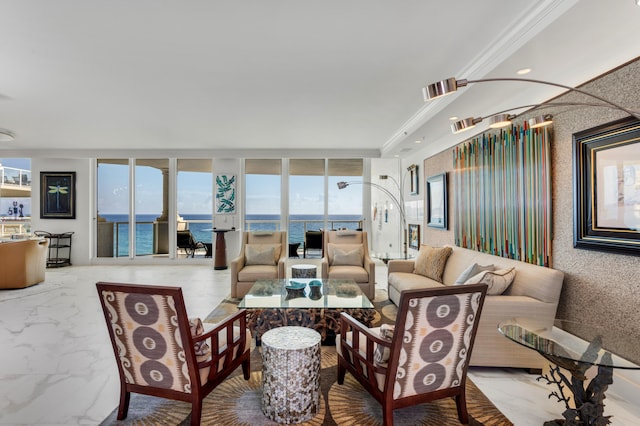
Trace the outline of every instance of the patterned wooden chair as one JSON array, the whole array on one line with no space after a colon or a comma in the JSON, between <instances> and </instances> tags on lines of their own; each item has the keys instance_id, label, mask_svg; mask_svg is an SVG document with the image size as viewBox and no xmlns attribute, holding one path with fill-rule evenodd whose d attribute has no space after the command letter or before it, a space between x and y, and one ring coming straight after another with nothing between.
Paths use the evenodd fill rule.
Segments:
<instances>
[{"instance_id":1,"label":"patterned wooden chair","mask_svg":"<svg viewBox=\"0 0 640 426\"><path fill-rule=\"evenodd\" d=\"M345 313L341 313L341 333L336 342L338 355L338 383L343 385L346 372L350 372L360 383L382 406L384 425L393 425L393 410L447 397L455 398L460 423L468 424L465 391L467 369L487 288L486 284L477 284L402 291L396 325L390 329L383 326L376 329L368 329Z\"/></svg>"},{"instance_id":2,"label":"patterned wooden chair","mask_svg":"<svg viewBox=\"0 0 640 426\"><path fill-rule=\"evenodd\" d=\"M188 320L181 289L176 287L167 287L99 282L97 287L118 367L121 385L120 400L117 417L119 421L127 417L131 392L190 402L192 406L191 425L200 425L202 409L202 400L220 383L241 365L245 380L250 378L250 334L246 327L246 311L240 311L215 325L213 329L205 333L200 319Z\"/></svg>"}]
</instances>

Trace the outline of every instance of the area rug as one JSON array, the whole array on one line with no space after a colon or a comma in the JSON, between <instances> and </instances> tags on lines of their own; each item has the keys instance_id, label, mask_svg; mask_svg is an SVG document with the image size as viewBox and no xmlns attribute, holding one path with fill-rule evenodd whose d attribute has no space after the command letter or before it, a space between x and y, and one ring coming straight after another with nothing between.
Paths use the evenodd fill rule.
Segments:
<instances>
[{"instance_id":1,"label":"area rug","mask_svg":"<svg viewBox=\"0 0 640 426\"><path fill-rule=\"evenodd\" d=\"M348 372L344 384L339 386L336 381L337 367L337 356L334 346L321 346L321 403L318 415L301 425L317 426L352 425L373 426L382 424L382 408L361 386ZM244 381L240 368L229 378L218 386L203 402L202 425L239 426L259 426L276 424L265 417L261 411L262 379L261 367L263 363L259 346L252 350L250 380ZM134 394L131 399L128 417L125 421L116 421L117 408L101 425L188 425L190 421L190 404ZM439 401L401 409L394 410L394 421L396 425L459 425L454 399L447 398ZM500 426L512 424L471 381L467 378L467 405L471 425L493 425ZM396 312L395 307L386 297L386 292L378 291L374 305L380 314L378 318L380 323L393 322ZM238 300L226 299L207 317L206 322L216 322L237 309Z\"/></svg>"}]
</instances>

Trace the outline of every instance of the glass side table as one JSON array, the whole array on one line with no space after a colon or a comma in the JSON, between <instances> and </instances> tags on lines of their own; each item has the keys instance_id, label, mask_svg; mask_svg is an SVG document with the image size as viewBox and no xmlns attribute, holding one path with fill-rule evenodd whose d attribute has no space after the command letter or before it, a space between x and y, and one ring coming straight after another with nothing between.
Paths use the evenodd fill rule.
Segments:
<instances>
[{"instance_id":1,"label":"glass side table","mask_svg":"<svg viewBox=\"0 0 640 426\"><path fill-rule=\"evenodd\" d=\"M407 260L415 258L413 254L409 253L405 256L402 252L386 252L382 253L372 253L372 257L382 260L385 265L391 260Z\"/></svg>"},{"instance_id":2,"label":"glass side table","mask_svg":"<svg viewBox=\"0 0 640 426\"><path fill-rule=\"evenodd\" d=\"M548 385L556 384L559 390L551 392L550 396L565 404L564 419L545 422L544 426L561 425L608 425L610 416L605 416L603 400L608 386L613 383L613 369L640 369L640 366L608 351L611 344L624 345L627 341L637 345L638 337L629 336L626 329L619 332L612 330L605 330L599 327L580 322L556 320L552 324L534 318L515 318L500 323L497 328L505 337L519 344L536 351L553 363L549 372L542 374L537 381L545 381ZM597 366L597 375L589 381L585 372L593 366ZM570 394L565 391L566 387L570 390Z\"/></svg>"}]
</instances>

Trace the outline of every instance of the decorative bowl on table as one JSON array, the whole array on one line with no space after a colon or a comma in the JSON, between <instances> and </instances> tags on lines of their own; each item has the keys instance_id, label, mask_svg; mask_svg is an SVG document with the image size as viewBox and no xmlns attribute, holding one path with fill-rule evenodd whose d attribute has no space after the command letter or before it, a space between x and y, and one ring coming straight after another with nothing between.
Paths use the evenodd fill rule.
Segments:
<instances>
[{"instance_id":1,"label":"decorative bowl on table","mask_svg":"<svg viewBox=\"0 0 640 426\"><path fill-rule=\"evenodd\" d=\"M285 284L285 289L287 293L285 300L289 300L297 298L306 297L305 293L306 285L305 283L290 281L286 286Z\"/></svg>"}]
</instances>

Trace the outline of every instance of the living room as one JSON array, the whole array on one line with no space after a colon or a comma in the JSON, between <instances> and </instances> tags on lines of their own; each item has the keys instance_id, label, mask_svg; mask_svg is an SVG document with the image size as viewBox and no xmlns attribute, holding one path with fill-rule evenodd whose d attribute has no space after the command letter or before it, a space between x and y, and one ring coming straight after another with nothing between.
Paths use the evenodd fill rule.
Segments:
<instances>
[{"instance_id":1,"label":"living room","mask_svg":"<svg viewBox=\"0 0 640 426\"><path fill-rule=\"evenodd\" d=\"M35 390L44 382L60 379L71 382L77 379L79 391L72 399L95 398L85 389L108 388L112 401L104 416L84 418L72 409L58 419L60 423L90 423L105 418L117 401L117 377L109 347L100 346L96 353L84 345L84 356L73 355L74 363L91 371L90 361L98 360L96 368L114 372L113 377L96 374L94 383L90 375L76 375L70 366L61 367L66 352L46 354L50 345L60 351L59 345L79 327L86 334L101 333L107 338L102 319L88 316L88 323L68 328L54 324L72 320L74 305L87 304L97 310L94 290L79 292L80 300L62 302L60 291L70 293L78 291L72 284L104 279L101 273L126 282L148 282L151 275L161 284L190 278L185 290L192 283L189 312L204 317L228 294L228 271L213 272L210 258L183 259L178 257L144 258L131 257L108 259L97 257L97 207L96 162L101 158L168 158L170 163L181 158L209 159L214 173L238 176L237 214L215 216L213 227L245 229L243 183L246 159L279 158L285 163L294 158L326 159L364 157L362 180L388 189L401 200L407 225L418 225L419 242L438 247L457 242L456 194L460 192L454 180L457 170L452 158L454 149L481 133L443 136L445 146L432 147L422 128L409 124L397 132L414 146L402 156L400 145L381 154L379 149L357 150L316 149L309 157L305 149L247 150L166 147L161 149L110 149L105 146L68 147L63 143L33 148L13 143L1 147L3 157L31 157L32 191L31 229L55 232L73 232L72 267L48 270L45 282L25 291L2 292L2 321L6 326L2 342L17 342L12 351L5 352L2 393L8 397L15 388L20 396L33 399L37 407L59 412L63 402L58 399L39 401ZM619 108L575 106L546 106L543 113L553 115L552 140L550 147L551 207L550 261L545 265L565 273L557 317L586 322L611 330L628 329L631 336L640 334L637 309L637 249L607 251L574 247L577 215L574 204L578 174L574 164L574 134L612 122L628 115ZM637 50L632 54L592 59L602 64L574 77L573 81L583 90L634 111L640 110L640 64ZM397 205L382 191L367 183L351 186L362 193L364 228L370 235L371 253L402 252L405 227ZM41 185L38 179L42 172L75 172L75 220L39 218ZM449 207L447 227L429 226L427 192L427 180L443 174L448 177L447 203ZM636 395L640 380L636 372L616 370L611 394L623 399ZM28 328L36 329L40 315L56 319L46 326L57 342L28 345L29 340L44 342L42 329L31 335ZM594 100L573 91L552 99L553 103L588 103ZM226 234L227 254L229 261L239 251L241 231ZM496 102L497 93L486 106L470 112L477 114L514 106ZM623 344L612 350L640 362L637 349ZM27 130L12 119L5 123L4 116L0 125L15 129L17 142ZM447 132L449 116L454 115L452 108L442 107L440 125ZM517 126L538 115L533 110L519 116L512 121ZM380 180L379 175L387 175L404 184L399 193L392 182ZM9 117L15 116L9 101L1 98L3 112ZM175 193L169 192L170 211L176 214ZM51 370L37 366L51 364L51 358L58 358L59 364ZM196 276L185 275L184 269L192 266L197 269ZM386 267L380 263L378 277L386 277ZM47 421L45 417L30 417L28 423ZM534 104L549 100L553 96L542 95ZM417 188L411 188L413 170L416 174ZM574 68L587 68L585 63L573 63ZM17 417L7 417L9 424L17 423ZM65 309L56 313L58 301ZM27 366L20 363L23 358L29 359ZM460 69L451 64L451 73ZM25 383L14 380L15 373ZM12 402L10 410L20 410ZM534 91L530 84L523 91ZM22 322L35 326L23 328ZM409 253L416 254L415 248L409 248ZM9 90L0 86L1 94ZM624 381L629 388L620 389ZM628 13L639 13L636 7ZM408 238L410 246L417 242ZM217 287L209 288L212 280ZM86 314L86 308L76 308ZM196 287L201 294L193 294Z\"/></svg>"}]
</instances>

